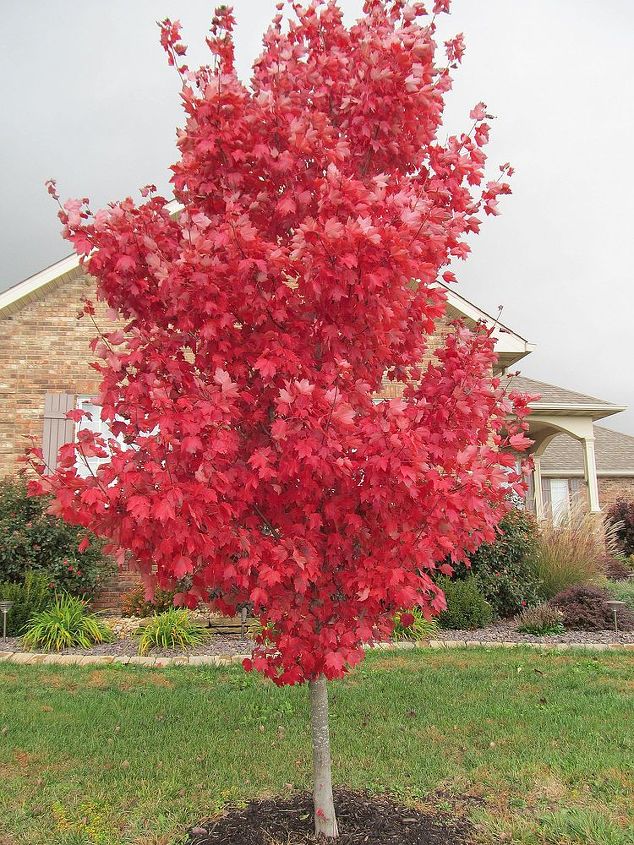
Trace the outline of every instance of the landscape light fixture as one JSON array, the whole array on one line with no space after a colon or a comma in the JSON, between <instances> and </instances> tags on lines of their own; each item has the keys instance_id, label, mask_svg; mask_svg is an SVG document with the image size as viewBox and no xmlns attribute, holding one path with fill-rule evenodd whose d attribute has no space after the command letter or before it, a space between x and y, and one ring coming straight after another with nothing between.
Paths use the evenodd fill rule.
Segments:
<instances>
[{"instance_id":1,"label":"landscape light fixture","mask_svg":"<svg viewBox=\"0 0 634 845\"><path fill-rule=\"evenodd\" d=\"M619 633L618 632L617 614L619 609L625 606L626 602L614 600L610 600L606 602L607 606L611 609L613 613L614 623L615 632Z\"/></svg>"},{"instance_id":2,"label":"landscape light fixture","mask_svg":"<svg viewBox=\"0 0 634 845\"><path fill-rule=\"evenodd\" d=\"M9 610L13 607L13 602L8 600L0 600L0 610L3 615L3 641L6 642L7 638L7 617Z\"/></svg>"}]
</instances>

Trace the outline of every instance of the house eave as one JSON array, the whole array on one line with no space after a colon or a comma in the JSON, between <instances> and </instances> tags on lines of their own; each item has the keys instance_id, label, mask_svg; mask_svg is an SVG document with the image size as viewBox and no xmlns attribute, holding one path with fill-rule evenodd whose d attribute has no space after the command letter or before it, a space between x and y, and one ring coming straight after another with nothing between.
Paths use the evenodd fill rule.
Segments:
<instances>
[{"instance_id":1,"label":"house eave","mask_svg":"<svg viewBox=\"0 0 634 845\"><path fill-rule=\"evenodd\" d=\"M542 477L558 478L573 477L585 477L583 470L577 469L542 469L541 472ZM634 469L626 470L613 470L606 469L602 470L597 470L597 477L611 477L634 478Z\"/></svg>"},{"instance_id":2,"label":"house eave","mask_svg":"<svg viewBox=\"0 0 634 845\"><path fill-rule=\"evenodd\" d=\"M600 405L584 403L545 403L537 402L528 404L529 410L537 415L546 414L554 416L571 416L590 417L594 420L602 419L626 410L628 406L606 405Z\"/></svg>"}]
</instances>

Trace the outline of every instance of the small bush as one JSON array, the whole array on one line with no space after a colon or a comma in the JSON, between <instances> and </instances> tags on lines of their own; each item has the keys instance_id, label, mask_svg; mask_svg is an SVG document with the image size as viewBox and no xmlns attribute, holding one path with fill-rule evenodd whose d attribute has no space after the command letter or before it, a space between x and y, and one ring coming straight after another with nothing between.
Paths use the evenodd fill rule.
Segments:
<instances>
[{"instance_id":1,"label":"small bush","mask_svg":"<svg viewBox=\"0 0 634 845\"><path fill-rule=\"evenodd\" d=\"M22 634L30 618L53 604L55 599L55 595L49 584L49 578L41 573L27 572L24 577L24 582L20 584L7 582L0 584L0 599L12 601L13 605L7 616L7 635L12 636L18 636Z\"/></svg>"},{"instance_id":2,"label":"small bush","mask_svg":"<svg viewBox=\"0 0 634 845\"><path fill-rule=\"evenodd\" d=\"M472 576L462 580L451 581L447 578L439 579L438 584L444 592L447 604L447 610L442 612L438 618L439 624L444 628L465 630L483 627L490 623L493 617L492 608L480 591L476 579Z\"/></svg>"},{"instance_id":3,"label":"small bush","mask_svg":"<svg viewBox=\"0 0 634 845\"><path fill-rule=\"evenodd\" d=\"M47 513L50 497L28 497L25 479L0 479L0 581L22 583L28 571L45 572L57 590L92 599L103 581L115 569L112 561L103 555L101 542L83 528L72 525ZM80 553L77 547L85 536L89 541L89 547Z\"/></svg>"},{"instance_id":4,"label":"small bush","mask_svg":"<svg viewBox=\"0 0 634 845\"><path fill-rule=\"evenodd\" d=\"M630 560L621 556L617 556L607 555L604 560L604 572L607 578L614 581L623 581L630 577L632 570Z\"/></svg>"},{"instance_id":5,"label":"small bush","mask_svg":"<svg viewBox=\"0 0 634 845\"><path fill-rule=\"evenodd\" d=\"M26 648L33 649L40 649L44 651L59 651L63 649L76 647L90 648L93 644L112 641L113 635L107 625L95 615L88 612L85 603L78 598L68 595L62 595L57 598L53 606L38 613L29 622L22 640Z\"/></svg>"},{"instance_id":6,"label":"small bush","mask_svg":"<svg viewBox=\"0 0 634 845\"><path fill-rule=\"evenodd\" d=\"M158 614L173 608L173 599L176 592L157 589L155 591L153 601L150 602L145 599L145 591L143 586L140 586L123 595L121 599L121 603L122 615L128 617L137 617L144 618Z\"/></svg>"},{"instance_id":7,"label":"small bush","mask_svg":"<svg viewBox=\"0 0 634 845\"><path fill-rule=\"evenodd\" d=\"M517 625L517 631L537 636L543 636L561 634L565 630L563 622L564 618L563 613L558 609L547 604L542 604L535 607L527 608L518 615L516 619Z\"/></svg>"},{"instance_id":8,"label":"small bush","mask_svg":"<svg viewBox=\"0 0 634 845\"><path fill-rule=\"evenodd\" d=\"M587 512L583 502L577 501L572 506L564 523L556 524L552 521L545 521L541 526L534 562L534 574L540 584L540 592L543 598L549 599L570 587L596 583L604 574L604 565L606 553L611 554L614 550L614 542L613 531L604 532L598 527L595 515Z\"/></svg>"},{"instance_id":9,"label":"small bush","mask_svg":"<svg viewBox=\"0 0 634 845\"><path fill-rule=\"evenodd\" d=\"M621 601L625 602L629 609L634 611L634 580L629 581L615 582L606 582L606 588L613 600Z\"/></svg>"},{"instance_id":10,"label":"small bush","mask_svg":"<svg viewBox=\"0 0 634 845\"><path fill-rule=\"evenodd\" d=\"M144 656L152 648L162 649L175 648L187 649L201 644L207 635L205 629L195 622L187 610L173 608L151 618L148 623L137 632L140 637L139 648L139 653Z\"/></svg>"},{"instance_id":11,"label":"small bush","mask_svg":"<svg viewBox=\"0 0 634 845\"><path fill-rule=\"evenodd\" d=\"M634 555L634 501L630 501L620 498L616 502L607 512L607 522L611 524L615 527L616 538L620 551L626 556Z\"/></svg>"},{"instance_id":12,"label":"small bush","mask_svg":"<svg viewBox=\"0 0 634 845\"><path fill-rule=\"evenodd\" d=\"M538 583L533 562L537 545L537 526L532 516L525 511L514 509L501 522L498 530L499 536L494 543L481 545L470 557L471 565L470 569L460 565L456 573L458 577L466 578L470 571L475 577L480 590L493 609L495 615L504 618L515 615L521 608L538 603Z\"/></svg>"},{"instance_id":13,"label":"small bush","mask_svg":"<svg viewBox=\"0 0 634 845\"><path fill-rule=\"evenodd\" d=\"M438 623L434 620L426 620L419 608L414 608L407 611L402 611L397 614L394 619L394 628L392 636L394 640L399 641L409 640L418 641L427 640L432 638L438 633Z\"/></svg>"},{"instance_id":14,"label":"small bush","mask_svg":"<svg viewBox=\"0 0 634 845\"><path fill-rule=\"evenodd\" d=\"M551 601L551 605L557 608L563 613L565 626L572 629L593 631L613 629L614 619L612 610L608 607L607 602L612 599L610 592L602 588L591 586L575 586L559 593ZM634 614L626 608L622 608L617 615L618 625L623 630L631 630L634 626Z\"/></svg>"}]
</instances>

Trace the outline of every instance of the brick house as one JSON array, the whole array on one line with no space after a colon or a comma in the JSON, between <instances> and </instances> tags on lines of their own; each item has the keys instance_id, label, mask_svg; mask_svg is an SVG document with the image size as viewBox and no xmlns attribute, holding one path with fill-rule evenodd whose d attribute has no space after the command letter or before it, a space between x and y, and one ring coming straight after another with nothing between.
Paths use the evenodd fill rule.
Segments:
<instances>
[{"instance_id":1,"label":"brick house","mask_svg":"<svg viewBox=\"0 0 634 845\"><path fill-rule=\"evenodd\" d=\"M89 342L96 333L88 317L78 318L84 296L94 300L94 283L83 273L75 256L70 256L0 294L0 477L13 473L31 435L41 441L48 464L54 468L58 447L75 436L74 424L65 419L66 410L87 405L98 386L98 378L91 365ZM623 407L554 386L515 376L513 386L541 396L532 406L529 419L535 465L527 506L540 516L565 511L573 494L579 492L586 496L590 510L598 511L620 496L634 499L634 438L594 424L621 411ZM454 318L460 316L471 324L482 321L493 327L498 358L497 373L503 374L532 352L535 346L448 288L448 311L446 320L439 325L435 343L430 343L430 358ZM103 306L97 303L96 322L101 326L113 327ZM383 397L397 396L399 386L386 382Z\"/></svg>"}]
</instances>

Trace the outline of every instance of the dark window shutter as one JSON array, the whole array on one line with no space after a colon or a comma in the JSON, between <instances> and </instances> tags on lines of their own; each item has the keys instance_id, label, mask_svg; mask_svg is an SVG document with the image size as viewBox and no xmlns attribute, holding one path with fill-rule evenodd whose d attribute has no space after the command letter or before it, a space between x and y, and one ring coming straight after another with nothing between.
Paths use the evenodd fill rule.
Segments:
<instances>
[{"instance_id":1,"label":"dark window shutter","mask_svg":"<svg viewBox=\"0 0 634 845\"><path fill-rule=\"evenodd\" d=\"M42 447L48 475L56 469L58 452L61 446L74 440L75 432L75 425L73 421L66 419L66 413L75 408L76 400L75 394L57 393L46 393L45 398L43 443Z\"/></svg>"},{"instance_id":2,"label":"dark window shutter","mask_svg":"<svg viewBox=\"0 0 634 845\"><path fill-rule=\"evenodd\" d=\"M541 482L544 511L544 516L552 516L552 502L551 495L550 478L542 478Z\"/></svg>"},{"instance_id":3,"label":"dark window shutter","mask_svg":"<svg viewBox=\"0 0 634 845\"><path fill-rule=\"evenodd\" d=\"M527 490L525 498L525 505L527 510L532 513L535 513L536 508L535 499L534 476L533 472L529 472L525 477L527 484Z\"/></svg>"},{"instance_id":4,"label":"dark window shutter","mask_svg":"<svg viewBox=\"0 0 634 845\"><path fill-rule=\"evenodd\" d=\"M569 480L570 493L572 501L587 501L586 488L585 479L578 477L571 477Z\"/></svg>"}]
</instances>

